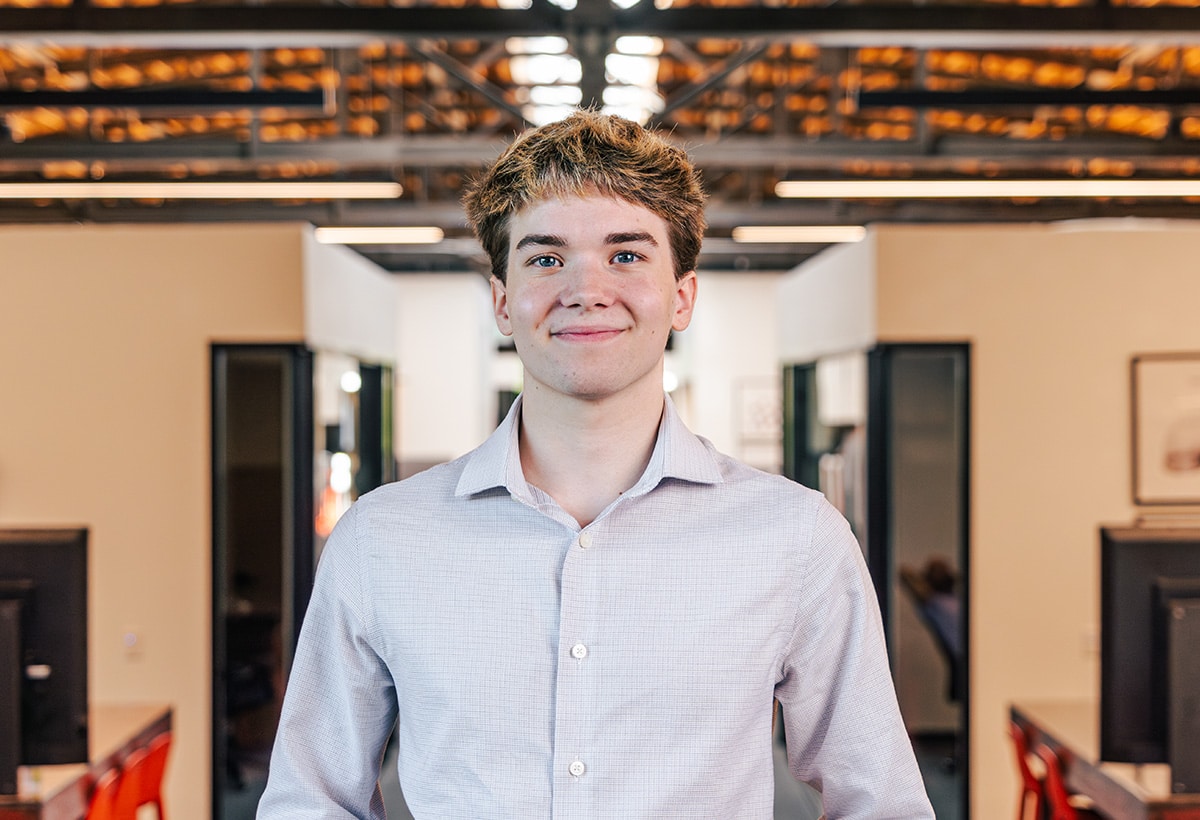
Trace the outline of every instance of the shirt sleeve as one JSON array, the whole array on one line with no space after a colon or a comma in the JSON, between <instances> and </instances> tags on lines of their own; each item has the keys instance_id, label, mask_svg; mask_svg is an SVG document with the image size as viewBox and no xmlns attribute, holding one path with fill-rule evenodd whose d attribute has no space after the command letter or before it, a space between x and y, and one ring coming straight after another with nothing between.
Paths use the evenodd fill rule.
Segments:
<instances>
[{"instance_id":1,"label":"shirt sleeve","mask_svg":"<svg viewBox=\"0 0 1200 820\"><path fill-rule=\"evenodd\" d=\"M256 813L258 820L329 820L336 818L384 819L385 815L378 781L384 748L397 715L393 678L372 645L360 580L365 569L357 535L358 507L352 507L339 522L324 549L293 662L271 759L267 786Z\"/></svg>"},{"instance_id":2,"label":"shirt sleeve","mask_svg":"<svg viewBox=\"0 0 1200 820\"><path fill-rule=\"evenodd\" d=\"M812 538L801 563L802 570L797 582L798 608L794 633L782 665L783 676L775 691L783 709L789 767L794 776L821 791L827 820L934 818L899 710L891 677L878 605L860 548L843 517L822 500L815 515Z\"/></svg>"}]
</instances>

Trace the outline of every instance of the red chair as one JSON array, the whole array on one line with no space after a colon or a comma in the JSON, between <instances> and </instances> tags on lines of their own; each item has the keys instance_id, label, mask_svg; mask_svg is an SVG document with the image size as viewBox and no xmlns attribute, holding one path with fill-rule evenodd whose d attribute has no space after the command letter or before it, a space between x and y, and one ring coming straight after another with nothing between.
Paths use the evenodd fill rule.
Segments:
<instances>
[{"instance_id":1,"label":"red chair","mask_svg":"<svg viewBox=\"0 0 1200 820\"><path fill-rule=\"evenodd\" d=\"M127 756L123 762L121 783L116 795L113 817L117 820L136 820L137 814L138 798L141 791L141 779L144 775L147 753L145 749L136 749Z\"/></svg>"},{"instance_id":2,"label":"red chair","mask_svg":"<svg viewBox=\"0 0 1200 820\"><path fill-rule=\"evenodd\" d=\"M1068 791L1065 784L1064 762L1057 753L1044 744L1039 744L1036 753L1045 765L1046 770L1044 782L1048 813L1048 820L1100 820L1101 816L1088 808L1079 806L1072 802L1072 796Z\"/></svg>"},{"instance_id":3,"label":"red chair","mask_svg":"<svg viewBox=\"0 0 1200 820\"><path fill-rule=\"evenodd\" d=\"M93 785L86 813L86 820L117 820L116 802L121 783L121 772L116 769L109 769Z\"/></svg>"},{"instance_id":4,"label":"red chair","mask_svg":"<svg viewBox=\"0 0 1200 820\"><path fill-rule=\"evenodd\" d=\"M1017 766L1022 782L1018 809L1017 820L1042 820L1044 816L1045 795L1042 781L1034 773L1029 763L1029 739L1024 728L1015 721L1010 721L1009 733L1015 749ZM1028 812L1032 806L1032 815Z\"/></svg>"},{"instance_id":5,"label":"red chair","mask_svg":"<svg viewBox=\"0 0 1200 820\"><path fill-rule=\"evenodd\" d=\"M152 739L147 746L133 751L124 761L122 783L116 799L116 817L120 820L136 820L138 807L149 804L155 807L159 820L165 820L165 815L161 790L171 743L171 732L165 732Z\"/></svg>"},{"instance_id":6,"label":"red chair","mask_svg":"<svg viewBox=\"0 0 1200 820\"><path fill-rule=\"evenodd\" d=\"M137 805L151 804L155 807L159 820L166 820L162 796L162 787L172 739L171 732L165 732L153 738L148 745L138 792Z\"/></svg>"}]
</instances>

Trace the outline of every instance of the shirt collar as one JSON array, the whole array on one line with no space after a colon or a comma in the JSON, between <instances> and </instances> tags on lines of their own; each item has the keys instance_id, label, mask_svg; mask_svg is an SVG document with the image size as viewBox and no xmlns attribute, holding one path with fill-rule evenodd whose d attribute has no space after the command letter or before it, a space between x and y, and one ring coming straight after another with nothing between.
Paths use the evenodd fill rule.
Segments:
<instances>
[{"instance_id":1,"label":"shirt collar","mask_svg":"<svg viewBox=\"0 0 1200 820\"><path fill-rule=\"evenodd\" d=\"M715 484L723 481L715 452L707 441L693 434L682 421L670 397L664 393L664 410L654 449L642 477L625 495L632 496L645 494L667 478L703 484ZM469 455L455 491L456 496L466 496L499 487L505 488L511 495L527 502L532 500L532 492L524 477L520 463L518 436L522 396L518 396L502 423L482 445Z\"/></svg>"}]
</instances>

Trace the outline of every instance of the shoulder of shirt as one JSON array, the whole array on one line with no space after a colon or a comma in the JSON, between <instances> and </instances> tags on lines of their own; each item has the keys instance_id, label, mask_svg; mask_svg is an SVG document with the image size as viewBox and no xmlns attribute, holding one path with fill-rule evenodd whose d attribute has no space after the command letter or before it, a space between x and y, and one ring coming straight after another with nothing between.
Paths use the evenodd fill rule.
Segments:
<instances>
[{"instance_id":1,"label":"shoulder of shirt","mask_svg":"<svg viewBox=\"0 0 1200 820\"><path fill-rule=\"evenodd\" d=\"M394 510L400 505L418 501L435 503L453 498L455 488L470 454L430 467L404 479L387 483L362 495L355 503L359 515L368 514L383 509Z\"/></svg>"},{"instance_id":2,"label":"shoulder of shirt","mask_svg":"<svg viewBox=\"0 0 1200 820\"><path fill-rule=\"evenodd\" d=\"M713 456L725 483L748 482L763 491L778 493L793 499L806 499L812 501L824 500L823 494L777 473L772 473L751 465L720 451L707 439L701 436L697 436Z\"/></svg>"},{"instance_id":3,"label":"shoulder of shirt","mask_svg":"<svg viewBox=\"0 0 1200 820\"><path fill-rule=\"evenodd\" d=\"M721 486L753 494L756 503L768 508L772 505L777 505L783 510L791 510L806 515L811 515L822 509L833 510L823 493L808 487L777 473L768 472L721 452L708 439L697 435L697 437L711 453L722 478Z\"/></svg>"}]
</instances>

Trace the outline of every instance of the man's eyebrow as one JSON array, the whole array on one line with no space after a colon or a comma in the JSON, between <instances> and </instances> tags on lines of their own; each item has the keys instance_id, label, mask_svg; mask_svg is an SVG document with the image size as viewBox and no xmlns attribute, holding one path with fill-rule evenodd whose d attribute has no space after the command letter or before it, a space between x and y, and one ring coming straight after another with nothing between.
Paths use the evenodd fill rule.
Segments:
<instances>
[{"instance_id":1,"label":"man's eyebrow","mask_svg":"<svg viewBox=\"0 0 1200 820\"><path fill-rule=\"evenodd\" d=\"M655 246L658 245L657 240L649 232L620 232L611 234L606 237L606 244L624 244L642 242Z\"/></svg>"},{"instance_id":2,"label":"man's eyebrow","mask_svg":"<svg viewBox=\"0 0 1200 820\"><path fill-rule=\"evenodd\" d=\"M529 246L536 245L558 247L566 247L567 243L562 237L556 235L544 234L529 234L520 239L515 246L515 250L520 250Z\"/></svg>"}]
</instances>

